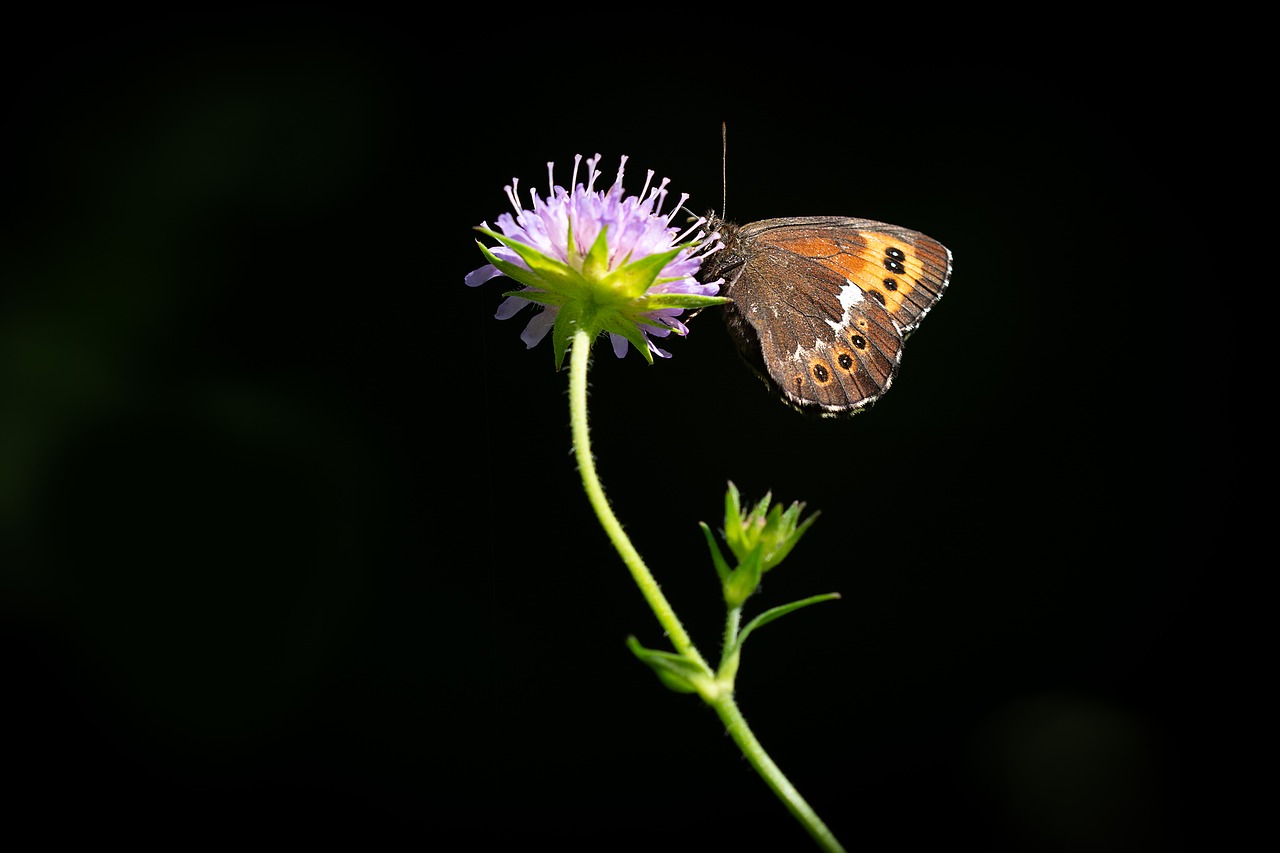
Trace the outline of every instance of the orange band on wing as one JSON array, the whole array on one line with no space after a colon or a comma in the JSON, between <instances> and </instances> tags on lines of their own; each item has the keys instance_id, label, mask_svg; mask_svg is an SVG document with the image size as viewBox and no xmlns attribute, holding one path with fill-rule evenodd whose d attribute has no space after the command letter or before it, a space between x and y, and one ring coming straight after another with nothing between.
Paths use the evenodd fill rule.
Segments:
<instances>
[{"instance_id":1,"label":"orange band on wing","mask_svg":"<svg viewBox=\"0 0 1280 853\"><path fill-rule=\"evenodd\" d=\"M777 242L783 248L816 261L841 275L881 302L891 315L897 313L923 273L923 266L915 250L910 244L869 233L860 233L857 241L846 239L839 240L811 235ZM896 250L897 257L891 256L890 250Z\"/></svg>"}]
</instances>

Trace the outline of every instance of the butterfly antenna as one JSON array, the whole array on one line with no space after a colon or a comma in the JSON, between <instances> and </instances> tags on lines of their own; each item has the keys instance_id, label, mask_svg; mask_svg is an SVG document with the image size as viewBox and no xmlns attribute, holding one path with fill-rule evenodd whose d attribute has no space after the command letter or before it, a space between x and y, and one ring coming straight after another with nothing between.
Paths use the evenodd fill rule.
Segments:
<instances>
[{"instance_id":1,"label":"butterfly antenna","mask_svg":"<svg viewBox=\"0 0 1280 853\"><path fill-rule=\"evenodd\" d=\"M727 122L722 122L722 206L720 216L721 220L725 220L727 213Z\"/></svg>"}]
</instances>

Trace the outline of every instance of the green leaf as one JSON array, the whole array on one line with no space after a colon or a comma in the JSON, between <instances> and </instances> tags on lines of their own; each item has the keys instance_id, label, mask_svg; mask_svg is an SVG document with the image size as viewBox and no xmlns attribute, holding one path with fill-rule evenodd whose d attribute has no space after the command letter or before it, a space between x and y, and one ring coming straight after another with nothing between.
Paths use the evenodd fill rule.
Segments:
<instances>
[{"instance_id":1,"label":"green leaf","mask_svg":"<svg viewBox=\"0 0 1280 853\"><path fill-rule=\"evenodd\" d=\"M707 682L713 676L702 667L680 655L672 653L652 650L645 648L633 636L627 638L627 643L632 652L642 661L651 667L660 679L668 688L681 693L693 693L698 691L697 682Z\"/></svg>"},{"instance_id":2,"label":"green leaf","mask_svg":"<svg viewBox=\"0 0 1280 853\"><path fill-rule=\"evenodd\" d=\"M840 593L828 593L814 596L784 605L772 608L755 617L744 627L738 637L736 645L741 647L748 635L759 628L783 616L805 607L822 602L841 598Z\"/></svg>"}]
</instances>

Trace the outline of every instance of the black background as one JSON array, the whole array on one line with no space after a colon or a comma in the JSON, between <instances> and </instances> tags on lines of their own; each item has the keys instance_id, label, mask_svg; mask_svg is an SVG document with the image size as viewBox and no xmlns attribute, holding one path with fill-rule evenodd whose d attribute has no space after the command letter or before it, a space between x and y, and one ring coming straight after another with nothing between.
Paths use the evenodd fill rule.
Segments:
<instances>
[{"instance_id":1,"label":"black background","mask_svg":"<svg viewBox=\"0 0 1280 853\"><path fill-rule=\"evenodd\" d=\"M948 244L956 259L952 288L909 343L895 388L871 413L846 422L810 421L773 401L739 362L712 311L654 367L596 348L591 399L594 451L615 509L704 653L714 657L722 613L697 521L719 524L725 482L822 511L822 518L750 606L753 610L832 590L844 597L773 624L746 647L738 699L765 746L850 851L965 844L992 851L1192 850L1221 827L1210 715L1226 682L1210 645L1223 619L1214 583L1239 451L1216 442L1213 465L1203 462L1201 409L1221 365L1179 329L1186 247L1170 224L1188 217L1188 159L1176 153L1175 69L1080 79L1049 62L1000 70L891 73L869 58L811 67L806 43L786 40L788 61L759 45L682 54L655 35L602 25L534 34L299 10L64 21L13 64L0 321L0 518L7 730L8 830L127 840L144 847L236 841L405 843L427 849L810 849L809 842L696 699L667 692L626 650L626 636L663 648L660 630L589 510L570 454L566 386L546 344L527 352L519 320L494 321L501 284L464 288L463 275L483 263L470 228L507 210L504 183L545 188L547 160L564 184L574 155L600 153L607 183L624 153L633 193L651 167L700 212L723 205L721 122L728 122L727 215L733 220L839 213L913 226Z\"/></svg>"}]
</instances>

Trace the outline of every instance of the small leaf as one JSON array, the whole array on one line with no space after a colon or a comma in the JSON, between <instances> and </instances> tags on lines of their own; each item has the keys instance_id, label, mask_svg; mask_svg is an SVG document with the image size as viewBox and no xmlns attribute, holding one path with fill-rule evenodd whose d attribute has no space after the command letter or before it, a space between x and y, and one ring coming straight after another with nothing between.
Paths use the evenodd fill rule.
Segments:
<instances>
[{"instance_id":1,"label":"small leaf","mask_svg":"<svg viewBox=\"0 0 1280 853\"><path fill-rule=\"evenodd\" d=\"M828 593L814 596L787 604L778 606L764 612L752 619L743 629L737 638L737 646L740 647L751 632L783 616L810 605L826 601L838 599L842 596L838 593Z\"/></svg>"},{"instance_id":2,"label":"small leaf","mask_svg":"<svg viewBox=\"0 0 1280 853\"><path fill-rule=\"evenodd\" d=\"M627 643L632 652L642 661L650 666L665 685L674 691L682 693L693 693L699 691L695 684L700 681L706 682L711 676L704 668L678 654L651 650L641 646L635 637L628 637Z\"/></svg>"}]
</instances>

